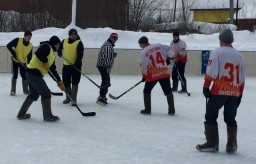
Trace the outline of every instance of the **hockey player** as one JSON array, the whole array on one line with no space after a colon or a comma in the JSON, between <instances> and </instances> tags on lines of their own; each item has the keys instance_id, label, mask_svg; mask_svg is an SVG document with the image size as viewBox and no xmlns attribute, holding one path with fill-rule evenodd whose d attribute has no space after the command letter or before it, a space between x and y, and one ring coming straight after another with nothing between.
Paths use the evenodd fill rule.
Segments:
<instances>
[{"instance_id":1,"label":"hockey player","mask_svg":"<svg viewBox=\"0 0 256 164\"><path fill-rule=\"evenodd\" d=\"M148 39L148 38L144 36L140 38L138 42L140 46L143 50L141 52L140 66L141 70L143 76L142 81L145 81L145 84L143 92L144 94L144 103L145 109L140 112L142 114L150 115L151 113L151 92L155 85L159 82L165 95L166 95L168 104L168 114L170 115L174 115L175 113L174 100L170 84L170 74L167 65L166 60L170 60L174 55L175 54L173 50L170 46L158 44L149 44Z\"/></svg>"},{"instance_id":2,"label":"hockey player","mask_svg":"<svg viewBox=\"0 0 256 164\"><path fill-rule=\"evenodd\" d=\"M175 52L174 62L175 64L172 71L172 75L173 85L172 90L173 92L177 92L178 88L178 82L182 80L181 84L182 88L178 93L186 93L187 91L187 85L185 75L185 69L187 61L187 47L185 42L179 38L179 31L178 33L177 31L173 33L173 40L171 43L171 47L173 47ZM179 75L178 73L179 70Z\"/></svg>"},{"instance_id":3,"label":"hockey player","mask_svg":"<svg viewBox=\"0 0 256 164\"><path fill-rule=\"evenodd\" d=\"M63 102L63 104L67 104L71 101L68 95L67 94L69 94L73 100L72 105L73 106L77 105L77 100L78 86L80 82L81 77L81 73L82 62L84 50L84 46L78 34L76 29L70 29L68 35L69 33L69 38L63 40L58 51L58 54L61 58L62 54L62 49L63 51L63 56L64 60L62 72L62 77L65 87L66 91L66 98ZM71 85L72 83L72 87L71 89Z\"/></svg>"},{"instance_id":4,"label":"hockey player","mask_svg":"<svg viewBox=\"0 0 256 164\"><path fill-rule=\"evenodd\" d=\"M102 105L106 105L108 104L106 96L107 92L108 94L108 89L111 85L110 80L110 73L114 62L114 58L118 55L117 54L114 50L115 43L118 39L118 34L116 33L111 33L107 41L105 41L100 50L99 55L98 53L97 65L96 65L101 75L102 80L99 96L97 99L97 103Z\"/></svg>"},{"instance_id":5,"label":"hockey player","mask_svg":"<svg viewBox=\"0 0 256 164\"><path fill-rule=\"evenodd\" d=\"M18 75L18 69L20 70L20 74L22 78L22 82L23 92L25 94L29 94L28 85L26 74L26 70L24 66L26 66L27 63L29 63L32 57L32 51L33 47L31 42L30 41L32 37L32 33L29 31L25 31L24 34L24 38L16 38L11 41L7 44L7 48L10 52L12 55L12 75L13 73L11 84L11 90L10 94L11 96L15 96L16 94L16 86Z\"/></svg>"},{"instance_id":6,"label":"hockey player","mask_svg":"<svg viewBox=\"0 0 256 164\"><path fill-rule=\"evenodd\" d=\"M40 94L41 98L41 100L43 111L43 115L44 121L58 121L61 119L57 116L52 115L51 106L51 92L43 78L47 73L49 71L52 73L50 74L54 80L58 82L58 86L63 92L64 88L65 90L64 85L59 76L56 70L55 60L55 56L54 51L58 50L60 42L59 38L56 36L52 36L49 41L43 42L41 42L30 63L28 64L27 69L27 76L29 83L30 90L30 94L28 95L23 103L17 116L17 118L21 120L24 119L28 119L32 116L31 115L26 113L33 102L38 100Z\"/></svg>"},{"instance_id":7,"label":"hockey player","mask_svg":"<svg viewBox=\"0 0 256 164\"><path fill-rule=\"evenodd\" d=\"M205 117L204 128L205 126L206 143L195 146L199 151L208 152L218 152L219 146L219 142L218 125L217 120L219 111L224 105L224 120L227 126L227 137L226 152L233 155L237 150L237 123L235 118L237 113L237 109L240 104L243 92L245 81L244 63L244 59L241 53L236 50L232 47L232 43L234 39L232 31L228 29L222 31L219 35L220 47L215 49L210 55L207 66L203 88L203 93L206 98L209 99L207 103ZM213 84L210 90L209 87Z\"/></svg>"}]
</instances>

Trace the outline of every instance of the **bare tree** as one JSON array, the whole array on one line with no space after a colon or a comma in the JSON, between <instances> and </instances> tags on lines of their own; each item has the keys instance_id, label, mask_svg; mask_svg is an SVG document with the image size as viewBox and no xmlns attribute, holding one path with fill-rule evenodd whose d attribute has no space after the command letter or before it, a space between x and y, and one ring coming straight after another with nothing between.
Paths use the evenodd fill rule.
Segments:
<instances>
[{"instance_id":1,"label":"bare tree","mask_svg":"<svg viewBox=\"0 0 256 164\"><path fill-rule=\"evenodd\" d=\"M182 26L183 31L187 31L192 25L192 13L190 9L192 8L196 8L197 5L198 7L198 2L200 1L196 0L185 0L187 1L182 1L184 2L183 5L184 5L182 10L182 3L178 3L179 8L178 12L179 11L177 15L176 21L181 22L183 22L183 28Z\"/></svg>"},{"instance_id":2,"label":"bare tree","mask_svg":"<svg viewBox=\"0 0 256 164\"><path fill-rule=\"evenodd\" d=\"M136 31L140 29L143 29L143 26L147 25L152 24L152 21L154 21L154 18L158 12L158 10L162 7L163 1L164 0L130 0L129 3L129 14L128 29Z\"/></svg>"}]
</instances>

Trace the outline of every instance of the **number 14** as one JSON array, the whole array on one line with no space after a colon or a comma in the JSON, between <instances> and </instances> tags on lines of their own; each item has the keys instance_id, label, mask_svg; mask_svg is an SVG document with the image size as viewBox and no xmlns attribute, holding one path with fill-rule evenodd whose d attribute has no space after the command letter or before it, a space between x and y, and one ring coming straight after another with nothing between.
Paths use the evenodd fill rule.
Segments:
<instances>
[{"instance_id":1,"label":"number 14","mask_svg":"<svg viewBox=\"0 0 256 164\"><path fill-rule=\"evenodd\" d=\"M155 61L153 55L150 54L149 59L151 60L153 67L156 67L156 63L159 64L165 65L163 64L165 64L165 60L163 58L161 53L160 52L156 52L156 57Z\"/></svg>"}]
</instances>

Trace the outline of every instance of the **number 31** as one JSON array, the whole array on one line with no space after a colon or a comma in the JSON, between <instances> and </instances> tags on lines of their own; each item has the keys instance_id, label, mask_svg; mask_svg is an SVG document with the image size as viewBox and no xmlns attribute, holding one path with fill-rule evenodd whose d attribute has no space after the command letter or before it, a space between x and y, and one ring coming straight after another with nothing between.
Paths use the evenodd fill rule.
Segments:
<instances>
[{"instance_id":1,"label":"number 31","mask_svg":"<svg viewBox=\"0 0 256 164\"><path fill-rule=\"evenodd\" d=\"M238 85L240 81L239 76L240 72L239 71L239 65L234 66L232 63L226 63L224 67L224 68L229 70L228 74L230 75L228 76L224 76L224 81L226 82L230 82L230 83L234 82L234 77L236 74L236 82Z\"/></svg>"}]
</instances>

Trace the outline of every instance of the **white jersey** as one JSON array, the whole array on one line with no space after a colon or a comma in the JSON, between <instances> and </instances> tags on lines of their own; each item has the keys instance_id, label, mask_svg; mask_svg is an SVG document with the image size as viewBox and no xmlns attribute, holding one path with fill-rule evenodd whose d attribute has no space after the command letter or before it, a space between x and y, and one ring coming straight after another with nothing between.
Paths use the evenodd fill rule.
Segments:
<instances>
[{"instance_id":1,"label":"white jersey","mask_svg":"<svg viewBox=\"0 0 256 164\"><path fill-rule=\"evenodd\" d=\"M213 85L211 89L211 93L215 95L219 95L236 96L242 95L245 81L245 77L244 58L240 52L231 47L221 47L216 49L211 53L209 58L207 67L205 77L204 87L209 87L212 81L213 81Z\"/></svg>"},{"instance_id":2,"label":"white jersey","mask_svg":"<svg viewBox=\"0 0 256 164\"><path fill-rule=\"evenodd\" d=\"M186 41L184 41L180 39L179 40L177 43L175 43L172 41L170 45L172 47L173 47L174 50L176 54L175 55L175 62L182 61L180 62L186 63L187 61L187 46L185 42Z\"/></svg>"},{"instance_id":3,"label":"white jersey","mask_svg":"<svg viewBox=\"0 0 256 164\"><path fill-rule=\"evenodd\" d=\"M144 48L141 53L141 57L140 62L141 71L144 77L146 77L146 81L153 81L161 79L166 77L170 77L170 74L166 63L166 59L169 58L173 58L175 54L171 46L166 45L156 44L152 44L145 47Z\"/></svg>"}]
</instances>

